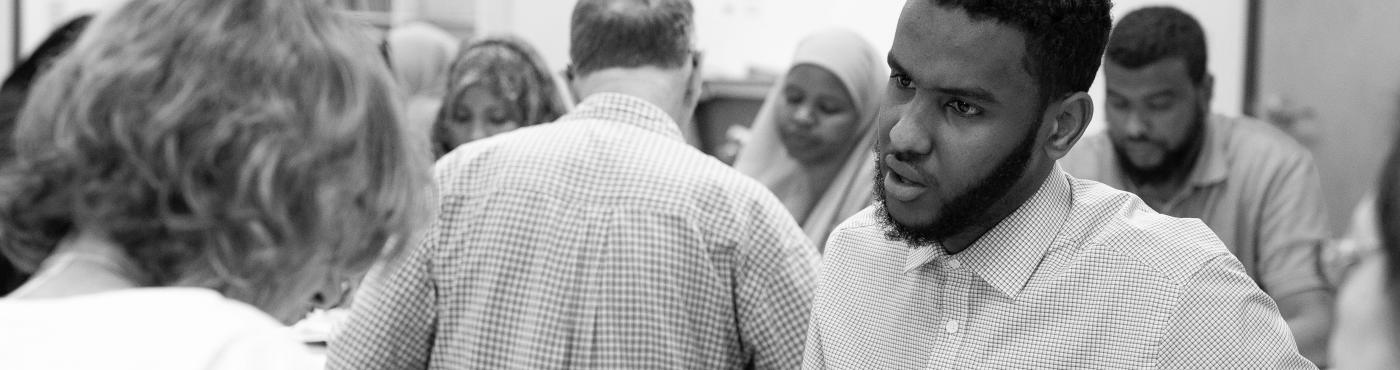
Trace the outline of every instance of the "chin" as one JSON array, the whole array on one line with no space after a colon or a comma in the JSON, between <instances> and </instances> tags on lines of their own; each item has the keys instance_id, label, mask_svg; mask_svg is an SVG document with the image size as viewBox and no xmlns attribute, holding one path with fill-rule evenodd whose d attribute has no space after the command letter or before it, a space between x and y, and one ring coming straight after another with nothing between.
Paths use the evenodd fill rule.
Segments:
<instances>
[{"instance_id":1,"label":"chin","mask_svg":"<svg viewBox=\"0 0 1400 370\"><path fill-rule=\"evenodd\" d=\"M926 228L935 224L937 220L936 215L931 214L931 212L916 212L917 209L922 208L929 210L937 209L937 207L930 206L926 207L919 207L915 204L902 202L897 200L886 200L886 212L888 212L890 219L902 227L916 229Z\"/></svg>"}]
</instances>

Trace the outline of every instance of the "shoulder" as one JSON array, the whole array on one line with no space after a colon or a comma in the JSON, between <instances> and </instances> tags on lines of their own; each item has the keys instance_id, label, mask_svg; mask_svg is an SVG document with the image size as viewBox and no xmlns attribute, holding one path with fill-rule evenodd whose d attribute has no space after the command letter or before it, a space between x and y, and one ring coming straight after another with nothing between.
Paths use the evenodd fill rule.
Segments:
<instances>
[{"instance_id":1,"label":"shoulder","mask_svg":"<svg viewBox=\"0 0 1400 370\"><path fill-rule=\"evenodd\" d=\"M0 314L25 313L29 323L13 322L0 318L0 325L14 330L0 331L0 345L11 345L12 341L63 342L63 348L82 349L88 358L46 359L52 367L84 367L93 361L103 361L103 366L119 367L128 366L124 361L138 359L144 368L273 368L312 363L309 353L291 331L260 310L241 302L228 299L211 290L199 288L140 288L61 299L0 302ZM227 365L248 362L259 358L257 367ZM243 354L230 355L235 349Z\"/></svg>"},{"instance_id":2,"label":"shoulder","mask_svg":"<svg viewBox=\"0 0 1400 370\"><path fill-rule=\"evenodd\" d=\"M1226 154L1231 160L1233 165L1253 168L1264 167L1294 166L1312 163L1312 156L1310 151L1289 134L1267 122L1249 117L1229 117L1221 115L1212 115L1209 122L1213 135L1220 135Z\"/></svg>"},{"instance_id":3,"label":"shoulder","mask_svg":"<svg viewBox=\"0 0 1400 370\"><path fill-rule=\"evenodd\" d=\"M1155 212L1135 195L1092 181L1072 179L1074 187L1073 204L1066 234L1089 248L1101 249L1140 263L1161 274L1163 278L1178 283L1182 282L1215 258L1230 254L1217 236L1199 219L1176 218Z\"/></svg>"},{"instance_id":4,"label":"shoulder","mask_svg":"<svg viewBox=\"0 0 1400 370\"><path fill-rule=\"evenodd\" d=\"M902 243L892 241L887 237L879 205L870 205L850 217L837 226L829 235L825 251L825 257L829 267L849 263L863 264L874 261L899 261L909 248Z\"/></svg>"}]
</instances>

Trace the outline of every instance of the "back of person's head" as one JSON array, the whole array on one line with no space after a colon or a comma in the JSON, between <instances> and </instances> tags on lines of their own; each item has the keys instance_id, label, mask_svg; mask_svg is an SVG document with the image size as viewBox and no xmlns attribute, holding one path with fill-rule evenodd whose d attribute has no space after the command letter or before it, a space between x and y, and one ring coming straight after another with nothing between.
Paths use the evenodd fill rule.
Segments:
<instances>
[{"instance_id":1,"label":"back of person's head","mask_svg":"<svg viewBox=\"0 0 1400 370\"><path fill-rule=\"evenodd\" d=\"M31 269L52 252L59 239L80 232L101 235L120 247L140 270L142 285L208 287L271 312L296 300L309 299L308 282L327 282L326 269L353 274L366 269L377 257L392 258L427 217L429 156L424 144L403 133L394 83L365 29L311 0L131 0L115 11L97 18L71 51L40 79L23 113L16 133L17 157L0 178L0 251Z\"/></svg>"},{"instance_id":2,"label":"back of person's head","mask_svg":"<svg viewBox=\"0 0 1400 370\"><path fill-rule=\"evenodd\" d=\"M581 76L603 69L620 68L656 67L666 69L682 67L691 62L691 53L693 49L693 9L689 0L579 0L572 14L570 54L574 75Z\"/></svg>"},{"instance_id":3,"label":"back of person's head","mask_svg":"<svg viewBox=\"0 0 1400 370\"><path fill-rule=\"evenodd\" d=\"M1112 22L1110 13L1111 3L1107 0L1066 1L1062 0L921 0L933 1L941 7L963 9L974 19L990 19L1023 31L1025 39L1025 68L1037 82L1042 103L1046 103L1076 92L1087 92L1098 71Z\"/></svg>"},{"instance_id":4,"label":"back of person's head","mask_svg":"<svg viewBox=\"0 0 1400 370\"><path fill-rule=\"evenodd\" d=\"M0 139L0 162L8 160L14 152L9 139L13 134L15 122L29 94L33 82L59 57L68 51L92 18L89 14L75 18L59 26L25 59L15 67L0 86Z\"/></svg>"},{"instance_id":5,"label":"back of person's head","mask_svg":"<svg viewBox=\"0 0 1400 370\"><path fill-rule=\"evenodd\" d=\"M447 131L453 125L470 124L461 118L464 109L465 93L469 88L480 87L502 102L507 110L502 118L510 121L521 127L554 121L568 111L561 90L542 57L528 42L515 37L502 35L479 38L464 44L451 64L447 80L447 89L433 129L434 145L444 153L461 143L451 139Z\"/></svg>"},{"instance_id":6,"label":"back of person's head","mask_svg":"<svg viewBox=\"0 0 1400 370\"><path fill-rule=\"evenodd\" d=\"M1112 63L1131 69L1135 69L1171 58L1182 58L1187 67L1188 77L1197 84L1203 82L1206 75L1207 54L1205 37L1203 29L1194 17L1176 8L1167 6L1154 6L1135 10L1122 17L1114 27L1109 39L1105 57Z\"/></svg>"}]
</instances>

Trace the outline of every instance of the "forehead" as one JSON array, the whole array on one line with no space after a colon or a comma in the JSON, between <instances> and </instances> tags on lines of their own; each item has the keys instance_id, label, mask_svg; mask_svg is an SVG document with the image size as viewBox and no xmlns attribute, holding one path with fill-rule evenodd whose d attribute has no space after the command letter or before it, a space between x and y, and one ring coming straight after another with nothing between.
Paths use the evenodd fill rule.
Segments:
<instances>
[{"instance_id":1,"label":"forehead","mask_svg":"<svg viewBox=\"0 0 1400 370\"><path fill-rule=\"evenodd\" d=\"M951 86L956 87L978 87L994 91L1010 89L1023 90L1034 86L1033 80L1025 68L1025 37L1020 30L992 19L973 19L964 10L937 6L928 0L909 0L900 15L891 56L907 74L922 86L929 87Z\"/></svg>"},{"instance_id":2,"label":"forehead","mask_svg":"<svg viewBox=\"0 0 1400 370\"><path fill-rule=\"evenodd\" d=\"M844 83L833 73L822 67L810 64L799 64L790 69L784 82L787 87L801 88L809 90L820 90L815 92L827 93L835 95L846 95Z\"/></svg>"},{"instance_id":3,"label":"forehead","mask_svg":"<svg viewBox=\"0 0 1400 370\"><path fill-rule=\"evenodd\" d=\"M1136 68L1128 68L1109 59L1105 59L1104 68L1105 85L1108 90L1122 94L1131 94L1137 92L1149 93L1162 90L1186 87L1193 85L1188 72L1187 63L1183 57L1170 57Z\"/></svg>"}]
</instances>

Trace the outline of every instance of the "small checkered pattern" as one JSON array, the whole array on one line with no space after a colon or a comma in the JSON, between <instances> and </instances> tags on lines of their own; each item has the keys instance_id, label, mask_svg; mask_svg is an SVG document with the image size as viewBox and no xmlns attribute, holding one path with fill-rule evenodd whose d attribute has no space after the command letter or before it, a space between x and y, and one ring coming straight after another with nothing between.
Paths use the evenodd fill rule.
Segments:
<instances>
[{"instance_id":1,"label":"small checkered pattern","mask_svg":"<svg viewBox=\"0 0 1400 370\"><path fill-rule=\"evenodd\" d=\"M328 364L330 369L595 368L662 368L733 369L751 365L763 369L798 368L820 261L815 248L781 205L764 187L687 145L673 120L653 104L623 94L596 94L555 123L529 127L461 147L439 161L436 171L442 198L440 213L425 239L387 279L374 279L357 300L345 332L330 344Z\"/></svg>"},{"instance_id":2,"label":"small checkered pattern","mask_svg":"<svg viewBox=\"0 0 1400 370\"><path fill-rule=\"evenodd\" d=\"M1174 218L1154 213L1136 197L1095 182L1075 179L1056 168L1033 197L962 253L948 255L937 245L914 247L887 239L873 209L866 209L836 229L828 245L825 268L814 307L803 368L868 369L1139 369L1315 369L1299 353L1273 301L1250 280L1240 264L1199 220Z\"/></svg>"}]
</instances>

